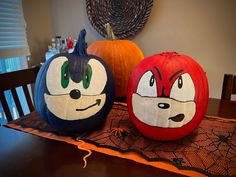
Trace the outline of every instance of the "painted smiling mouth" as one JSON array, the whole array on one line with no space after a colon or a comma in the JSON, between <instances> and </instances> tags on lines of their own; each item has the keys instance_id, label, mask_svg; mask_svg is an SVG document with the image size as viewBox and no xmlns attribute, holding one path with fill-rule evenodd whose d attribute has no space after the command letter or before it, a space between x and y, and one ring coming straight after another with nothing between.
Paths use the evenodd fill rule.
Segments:
<instances>
[{"instance_id":1,"label":"painted smiling mouth","mask_svg":"<svg viewBox=\"0 0 236 177\"><path fill-rule=\"evenodd\" d=\"M184 118L185 117L184 114L179 114L175 116L168 118L175 122L181 122Z\"/></svg>"},{"instance_id":2,"label":"painted smiling mouth","mask_svg":"<svg viewBox=\"0 0 236 177\"><path fill-rule=\"evenodd\" d=\"M81 109L76 109L76 111L83 111L88 109L97 105L99 106L101 102L101 99L96 99L96 103L93 104L85 108Z\"/></svg>"}]
</instances>

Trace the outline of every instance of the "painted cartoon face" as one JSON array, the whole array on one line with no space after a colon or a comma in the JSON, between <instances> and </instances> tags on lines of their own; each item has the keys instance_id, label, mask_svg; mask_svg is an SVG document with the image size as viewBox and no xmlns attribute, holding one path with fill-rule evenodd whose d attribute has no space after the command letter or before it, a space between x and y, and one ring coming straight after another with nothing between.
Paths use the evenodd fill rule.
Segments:
<instances>
[{"instance_id":1,"label":"painted cartoon face","mask_svg":"<svg viewBox=\"0 0 236 177\"><path fill-rule=\"evenodd\" d=\"M54 56L48 60L46 62L40 69L36 79L34 99L36 109L42 118L50 125L61 132L70 134L81 133L99 126L103 123L112 107L115 94L115 86L112 72L108 65L100 58L96 56L87 54L85 36L87 32L83 29L79 34L78 40L72 53L61 53Z\"/></svg>"},{"instance_id":2,"label":"painted cartoon face","mask_svg":"<svg viewBox=\"0 0 236 177\"><path fill-rule=\"evenodd\" d=\"M208 97L208 86L205 74L199 65L189 57L177 54L178 53L162 53L164 54L155 55L143 60L137 67L130 78L127 101L131 119L139 130L140 129L147 136L154 139L169 140L179 138L191 132L200 122L206 110Z\"/></svg>"},{"instance_id":3,"label":"painted cartoon face","mask_svg":"<svg viewBox=\"0 0 236 177\"><path fill-rule=\"evenodd\" d=\"M138 84L136 93L132 93L132 99L133 111L136 117L141 121L147 124L152 126L165 127L180 127L191 121L194 116L196 112L196 105L194 101L195 92L195 88L192 79L188 73L180 74L179 72L177 78L173 81L170 77L170 83L172 86L168 97L164 95L160 96L157 95L157 80L152 71L147 71L141 78ZM159 70L155 66L154 70L155 69ZM158 80L161 81L160 77ZM162 88L165 89L164 85ZM161 73L159 72L161 77Z\"/></svg>"},{"instance_id":4,"label":"painted cartoon face","mask_svg":"<svg viewBox=\"0 0 236 177\"><path fill-rule=\"evenodd\" d=\"M80 133L88 130L102 124L107 116L112 106L115 93L114 87L115 87L111 70L106 63L96 56L89 56L85 58L81 57L78 59L78 55L66 54L60 54L49 60L41 67L35 85L35 106L41 117L49 124L60 131L68 133Z\"/></svg>"},{"instance_id":5,"label":"painted cartoon face","mask_svg":"<svg viewBox=\"0 0 236 177\"><path fill-rule=\"evenodd\" d=\"M103 108L107 95L103 91L106 85L107 81L107 74L105 69L103 65L97 60L92 58L88 61L85 73L81 77L78 81L77 81L71 77L71 73L69 71L69 63L66 57L61 56L51 62L48 69L46 77L46 82L49 93L44 94L45 101L49 110L60 119L69 120L76 120L89 118L90 116L94 115ZM79 72L74 74L80 74Z\"/></svg>"}]
</instances>

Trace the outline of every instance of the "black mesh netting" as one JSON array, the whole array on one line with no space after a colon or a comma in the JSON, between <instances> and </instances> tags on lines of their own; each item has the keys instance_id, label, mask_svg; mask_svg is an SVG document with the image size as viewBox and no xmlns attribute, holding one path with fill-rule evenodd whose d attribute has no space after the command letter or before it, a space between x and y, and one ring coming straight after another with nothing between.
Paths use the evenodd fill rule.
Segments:
<instances>
[{"instance_id":1,"label":"black mesh netting","mask_svg":"<svg viewBox=\"0 0 236 177\"><path fill-rule=\"evenodd\" d=\"M149 161L160 161L172 164L173 165L180 169L188 169L197 171L212 176L236 176L236 121L224 121L222 120L205 118L194 132L188 136L178 141L164 142L154 141L144 137L141 133L139 133L130 120L126 107L121 105L114 105L113 108L109 114L103 127L99 129L79 135L81 139L100 147L104 147L125 153L126 152L135 152L144 158ZM30 118L25 117L15 120L6 126L12 127L11 125L16 124L26 128L31 128L46 132L57 133L55 130L50 127L39 118L38 114L35 111Z\"/></svg>"}]
</instances>

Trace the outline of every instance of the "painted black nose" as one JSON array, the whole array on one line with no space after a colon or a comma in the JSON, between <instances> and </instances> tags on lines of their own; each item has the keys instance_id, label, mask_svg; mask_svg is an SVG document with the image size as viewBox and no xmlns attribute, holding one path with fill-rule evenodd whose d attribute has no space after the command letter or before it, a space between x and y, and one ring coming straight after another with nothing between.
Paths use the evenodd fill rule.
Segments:
<instances>
[{"instance_id":1,"label":"painted black nose","mask_svg":"<svg viewBox=\"0 0 236 177\"><path fill-rule=\"evenodd\" d=\"M78 89L74 89L70 91L70 97L73 99L79 99L81 97L81 93Z\"/></svg>"},{"instance_id":2,"label":"painted black nose","mask_svg":"<svg viewBox=\"0 0 236 177\"><path fill-rule=\"evenodd\" d=\"M158 103L158 107L162 109L167 109L171 106L167 103Z\"/></svg>"}]
</instances>

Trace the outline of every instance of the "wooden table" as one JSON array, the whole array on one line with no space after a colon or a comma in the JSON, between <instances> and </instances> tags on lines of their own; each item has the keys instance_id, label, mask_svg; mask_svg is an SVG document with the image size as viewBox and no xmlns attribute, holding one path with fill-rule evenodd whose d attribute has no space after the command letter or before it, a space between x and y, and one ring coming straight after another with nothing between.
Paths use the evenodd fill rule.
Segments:
<instances>
[{"instance_id":1,"label":"wooden table","mask_svg":"<svg viewBox=\"0 0 236 177\"><path fill-rule=\"evenodd\" d=\"M144 165L128 160L110 156L95 152L88 159L88 166L83 170L83 162L82 158L86 155L86 152L77 149L77 147L66 143L52 140L39 137L22 132L0 126L0 176L5 177L12 177L16 176L29 177L48 177L46 176L55 177L64 177L62 176L70 177L74 176L93 177L119 177L131 177L146 176L151 177L170 176L168 177L183 176L171 172L145 165ZM232 118L236 118L236 102L228 101L221 102L220 100L214 99L209 99L209 104L207 113L208 115Z\"/></svg>"}]
</instances>

